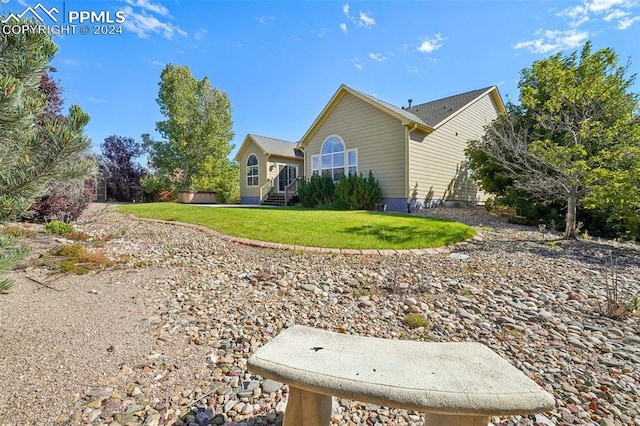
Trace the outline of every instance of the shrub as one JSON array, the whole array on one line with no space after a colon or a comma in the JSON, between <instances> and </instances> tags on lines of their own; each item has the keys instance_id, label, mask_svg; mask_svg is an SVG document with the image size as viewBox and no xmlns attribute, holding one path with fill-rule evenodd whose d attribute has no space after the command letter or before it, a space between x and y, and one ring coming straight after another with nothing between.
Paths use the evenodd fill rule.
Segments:
<instances>
[{"instance_id":1,"label":"shrub","mask_svg":"<svg viewBox=\"0 0 640 426\"><path fill-rule=\"evenodd\" d=\"M343 175L335 186L334 198L333 203L336 208L346 210L366 210L374 208L381 200L382 193L378 182L370 171L368 177L364 178L362 174L358 175L355 174Z\"/></svg>"},{"instance_id":2,"label":"shrub","mask_svg":"<svg viewBox=\"0 0 640 426\"><path fill-rule=\"evenodd\" d=\"M50 189L47 195L38 199L29 209L29 219L38 222L44 222L52 220L59 220L67 223L76 220L88 206L91 202L94 192L95 184L92 180L87 180L82 187L70 186L60 189Z\"/></svg>"},{"instance_id":3,"label":"shrub","mask_svg":"<svg viewBox=\"0 0 640 426\"><path fill-rule=\"evenodd\" d=\"M8 234L6 235L0 235L0 293L6 293L13 285L13 281L7 278L3 278L8 270L12 269L26 258L30 252L30 248L15 244L14 237Z\"/></svg>"},{"instance_id":4,"label":"shrub","mask_svg":"<svg viewBox=\"0 0 640 426\"><path fill-rule=\"evenodd\" d=\"M298 194L301 203L304 207L313 208L322 205L332 204L335 186L331 177L317 175L313 175L308 179L301 179Z\"/></svg>"},{"instance_id":5,"label":"shrub","mask_svg":"<svg viewBox=\"0 0 640 426\"><path fill-rule=\"evenodd\" d=\"M35 235L35 233L33 230L24 228L23 227L12 225L14 226L6 226L0 227L0 236L4 235L12 238L29 237Z\"/></svg>"},{"instance_id":6,"label":"shrub","mask_svg":"<svg viewBox=\"0 0 640 426\"><path fill-rule=\"evenodd\" d=\"M566 205L561 202L542 202L528 195L524 191L508 190L505 195L495 196L485 202L485 207L491 212L508 216L510 222L525 225L533 226L545 223L549 228L560 229L565 228L565 221ZM597 237L614 238L618 237L627 238L632 238L633 234L625 230L624 224L612 218L610 210L603 208L586 209L579 204L577 211L577 220L583 223L583 228L588 231L590 235Z\"/></svg>"},{"instance_id":7,"label":"shrub","mask_svg":"<svg viewBox=\"0 0 640 426\"><path fill-rule=\"evenodd\" d=\"M617 319L636 312L640 306L640 300L637 298L640 293L640 283L636 282L630 282L619 276L617 263L613 258L611 251L609 254L609 262L602 270L605 292L605 306L599 305L600 314L613 319Z\"/></svg>"},{"instance_id":8,"label":"shrub","mask_svg":"<svg viewBox=\"0 0 640 426\"><path fill-rule=\"evenodd\" d=\"M84 232L80 231L71 231L73 232L69 232L64 235L66 239L72 240L75 241L86 241L90 239L90 235Z\"/></svg>"},{"instance_id":9,"label":"shrub","mask_svg":"<svg viewBox=\"0 0 640 426\"><path fill-rule=\"evenodd\" d=\"M430 323L428 319L426 319L423 315L415 313L410 313L405 315L404 319L404 323L410 328L417 328L422 327L426 328L430 327Z\"/></svg>"},{"instance_id":10,"label":"shrub","mask_svg":"<svg viewBox=\"0 0 640 426\"><path fill-rule=\"evenodd\" d=\"M44 230L46 233L50 233L58 235L64 236L71 233L75 231L74 227L70 224L58 220L54 220L49 222L44 225Z\"/></svg>"},{"instance_id":11,"label":"shrub","mask_svg":"<svg viewBox=\"0 0 640 426\"><path fill-rule=\"evenodd\" d=\"M80 244L74 244L61 246L50 250L51 255L65 258L59 262L59 270L64 273L68 272L78 274L84 274L97 269L103 269L107 267L113 266L113 262L106 257L103 253L95 252L89 252Z\"/></svg>"},{"instance_id":12,"label":"shrub","mask_svg":"<svg viewBox=\"0 0 640 426\"><path fill-rule=\"evenodd\" d=\"M417 199L418 191L418 182L416 182L410 194L408 201L407 209L407 213L411 213L416 211L420 209L422 207L421 206Z\"/></svg>"}]
</instances>

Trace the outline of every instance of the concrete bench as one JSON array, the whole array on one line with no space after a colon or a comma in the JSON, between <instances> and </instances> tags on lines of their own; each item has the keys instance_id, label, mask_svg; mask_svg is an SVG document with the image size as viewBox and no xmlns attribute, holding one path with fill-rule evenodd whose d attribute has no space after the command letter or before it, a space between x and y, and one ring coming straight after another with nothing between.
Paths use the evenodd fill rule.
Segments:
<instances>
[{"instance_id":1,"label":"concrete bench","mask_svg":"<svg viewBox=\"0 0 640 426\"><path fill-rule=\"evenodd\" d=\"M270 378L289 385L289 397L282 426L329 426L332 409L332 396L427 413L427 424L443 426L486 426L491 415L532 414L551 410L555 405L554 398L524 374L481 343L439 343L384 339L341 334L302 326L292 326L260 349L248 360L248 369L266 378Z\"/></svg>"}]
</instances>

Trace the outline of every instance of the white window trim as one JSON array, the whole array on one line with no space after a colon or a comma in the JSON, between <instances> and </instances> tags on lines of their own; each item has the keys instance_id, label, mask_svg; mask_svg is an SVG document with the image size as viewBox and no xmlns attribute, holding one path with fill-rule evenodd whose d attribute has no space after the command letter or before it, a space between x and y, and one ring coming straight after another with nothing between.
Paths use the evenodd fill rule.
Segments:
<instances>
[{"instance_id":1,"label":"white window trim","mask_svg":"<svg viewBox=\"0 0 640 426\"><path fill-rule=\"evenodd\" d=\"M350 166L349 163L349 153L351 152L355 152L356 158L355 167L356 169L355 174L358 175L359 171L358 162L359 164L359 157L358 148L352 148L354 149L345 150L345 174L348 175Z\"/></svg>"},{"instance_id":2,"label":"white window trim","mask_svg":"<svg viewBox=\"0 0 640 426\"><path fill-rule=\"evenodd\" d=\"M332 134L327 136L321 145L320 152L318 156L319 160L319 167L318 172L321 176L324 169L323 169L322 165L323 149L328 140L332 138L337 138L341 142L344 149L343 153L344 157L343 162L344 166L343 167L343 174L348 176L348 163L347 146L343 138L337 134ZM333 167L329 170L334 170L339 167ZM332 174L333 177L333 171Z\"/></svg>"},{"instance_id":3,"label":"white window trim","mask_svg":"<svg viewBox=\"0 0 640 426\"><path fill-rule=\"evenodd\" d=\"M320 158L321 160L321 155L312 155L311 158L311 175L313 175L315 171L318 174L320 174L321 169ZM313 166L313 160L315 159L317 160L318 168L314 169Z\"/></svg>"},{"instance_id":4,"label":"white window trim","mask_svg":"<svg viewBox=\"0 0 640 426\"><path fill-rule=\"evenodd\" d=\"M247 187L258 187L260 184L260 161L258 157L255 153L251 153L247 158L247 160L245 163L245 170L248 171L248 167L256 167L256 174L254 175L249 175L249 173L246 173L246 181ZM257 163L255 166L248 166L248 162L251 157L253 155L256 159ZM252 179L253 177L257 178L257 183L255 184L249 184L249 180L250 176Z\"/></svg>"}]
</instances>

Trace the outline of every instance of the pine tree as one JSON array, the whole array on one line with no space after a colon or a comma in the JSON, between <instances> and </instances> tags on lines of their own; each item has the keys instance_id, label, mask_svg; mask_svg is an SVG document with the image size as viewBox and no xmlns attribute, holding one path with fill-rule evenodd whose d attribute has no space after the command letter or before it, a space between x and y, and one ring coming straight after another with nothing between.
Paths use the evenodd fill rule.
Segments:
<instances>
[{"instance_id":1,"label":"pine tree","mask_svg":"<svg viewBox=\"0 0 640 426\"><path fill-rule=\"evenodd\" d=\"M50 35L26 32L16 34L1 34L0 39L0 223L20 217L27 210L35 198L44 195L51 181L70 183L83 180L93 173L94 163L84 154L91 142L84 134L84 129L90 117L74 104L70 109L67 117L52 117L39 122L47 108L47 99L40 89L41 80L49 68L49 62L58 50ZM26 256L26 250L15 247L6 237L0 243L0 276ZM9 285L6 279L0 279L0 291L6 291ZM33 24L30 20L19 23Z\"/></svg>"}]
</instances>

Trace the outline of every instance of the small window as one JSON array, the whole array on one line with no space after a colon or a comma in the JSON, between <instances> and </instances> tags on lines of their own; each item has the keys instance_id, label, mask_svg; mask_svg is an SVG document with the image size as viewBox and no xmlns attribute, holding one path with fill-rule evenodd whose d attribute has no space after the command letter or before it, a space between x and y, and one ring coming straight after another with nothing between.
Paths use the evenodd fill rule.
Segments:
<instances>
[{"instance_id":1,"label":"small window","mask_svg":"<svg viewBox=\"0 0 640 426\"><path fill-rule=\"evenodd\" d=\"M353 149L355 150L349 150L347 154L348 158L348 173L351 174L356 174L356 176L358 172L357 165L357 150Z\"/></svg>"},{"instance_id":2,"label":"small window","mask_svg":"<svg viewBox=\"0 0 640 426\"><path fill-rule=\"evenodd\" d=\"M311 157L312 165L312 175L315 175L320 174L319 160L319 156L316 155Z\"/></svg>"},{"instance_id":3,"label":"small window","mask_svg":"<svg viewBox=\"0 0 640 426\"><path fill-rule=\"evenodd\" d=\"M247 186L258 186L259 182L259 170L258 161L257 157L252 153L247 160Z\"/></svg>"}]
</instances>

